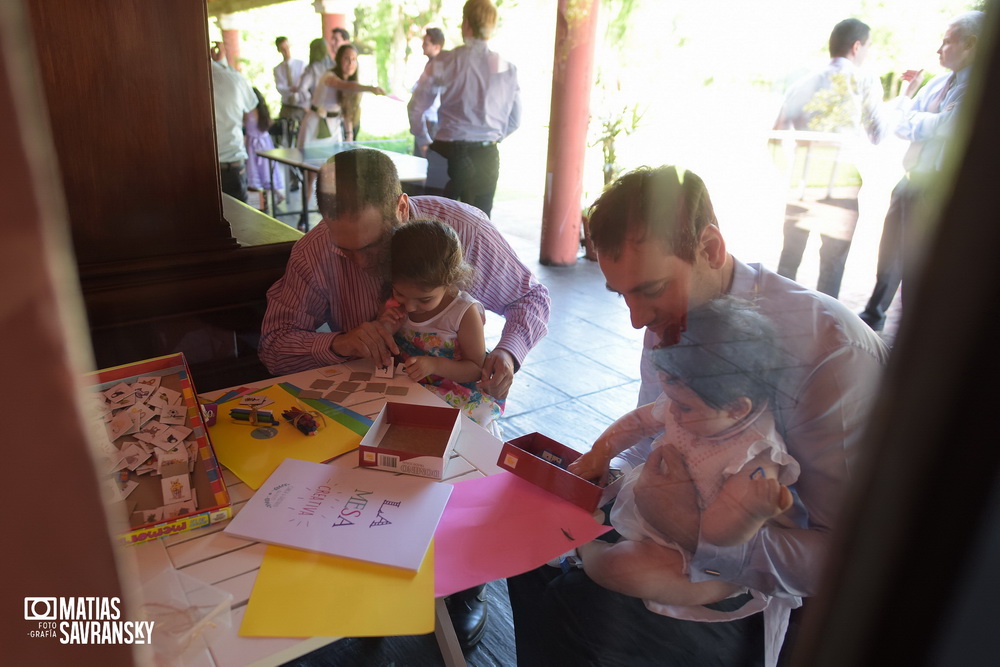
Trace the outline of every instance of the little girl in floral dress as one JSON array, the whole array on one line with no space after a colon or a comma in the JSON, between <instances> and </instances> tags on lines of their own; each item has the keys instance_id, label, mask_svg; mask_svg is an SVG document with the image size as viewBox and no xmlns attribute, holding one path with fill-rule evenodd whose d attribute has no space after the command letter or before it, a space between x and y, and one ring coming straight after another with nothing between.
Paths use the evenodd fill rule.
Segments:
<instances>
[{"instance_id":1,"label":"little girl in floral dress","mask_svg":"<svg viewBox=\"0 0 1000 667\"><path fill-rule=\"evenodd\" d=\"M471 278L473 270L463 259L461 244L454 230L441 222L417 219L394 229L391 246L391 277L392 295L382 319L387 325L399 327L395 336L407 374L495 435L501 435L497 421L503 410L503 401L481 392L476 385L481 376L486 353L484 333L485 314L481 304L461 289Z\"/></svg>"}]
</instances>

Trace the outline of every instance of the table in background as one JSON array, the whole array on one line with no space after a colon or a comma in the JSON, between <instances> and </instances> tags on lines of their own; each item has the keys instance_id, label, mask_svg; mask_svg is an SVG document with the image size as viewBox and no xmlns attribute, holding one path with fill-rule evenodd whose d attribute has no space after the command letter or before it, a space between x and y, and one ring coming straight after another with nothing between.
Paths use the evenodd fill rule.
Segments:
<instances>
[{"instance_id":1,"label":"table in background","mask_svg":"<svg viewBox=\"0 0 1000 667\"><path fill-rule=\"evenodd\" d=\"M174 568L232 594L231 628L221 636L214 638L196 660L185 665L224 667L250 665L279 665L340 639L336 637L316 637L307 639L240 637L238 633L258 571L262 563L267 545L232 537L223 533L227 521L125 548L125 559L134 556L141 581L148 581L165 569ZM496 463L503 443L463 415L462 429L443 481L450 483L501 472ZM442 599L435 600L435 634L446 665L464 665L465 661ZM397 374L388 384L408 387L406 396L393 396L394 401L422 405L444 405L440 398L405 376ZM375 418L386 401L386 396L356 391L342 405L371 419ZM306 389L317 379L332 379L317 369L276 378L271 378L243 386L262 388L286 381ZM222 468L235 516L254 492L227 469ZM336 366L346 372L332 378L346 380L351 371L373 372L373 363L367 360L357 360ZM332 465L357 466L358 454L356 448L335 459ZM206 394L210 399L222 395L226 390ZM392 474L373 470L372 474Z\"/></svg>"},{"instance_id":2,"label":"table in background","mask_svg":"<svg viewBox=\"0 0 1000 667\"><path fill-rule=\"evenodd\" d=\"M769 143L780 144L785 154L785 181L789 186L793 185L796 148L804 148L804 154L802 162L798 199L804 199L808 183L810 161L814 148L828 147L835 150L827 186L827 199L832 197L842 151L857 139L854 136L846 133L805 131L796 130L771 130L768 135Z\"/></svg>"},{"instance_id":3,"label":"table in background","mask_svg":"<svg viewBox=\"0 0 1000 667\"><path fill-rule=\"evenodd\" d=\"M271 187L271 196L270 209L273 217L277 217L274 206L273 170L276 164L283 164L291 168L299 181L302 195L302 209L300 214L299 229L306 231L309 210L305 184L306 172L318 174L322 166L332 155L357 148L369 148L378 150L391 158L397 170L401 183L422 184L427 180L428 164L427 159L409 154L387 150L383 147L399 142L389 141L360 141L358 142L334 142L314 144L301 149L297 148L279 148L257 152L259 156L269 160L269 175Z\"/></svg>"}]
</instances>

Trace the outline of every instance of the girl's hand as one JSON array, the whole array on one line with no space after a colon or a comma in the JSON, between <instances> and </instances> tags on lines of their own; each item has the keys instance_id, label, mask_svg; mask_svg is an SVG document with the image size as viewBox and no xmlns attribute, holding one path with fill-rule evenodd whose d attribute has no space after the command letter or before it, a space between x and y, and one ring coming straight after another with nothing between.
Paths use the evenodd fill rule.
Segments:
<instances>
[{"instance_id":1,"label":"girl's hand","mask_svg":"<svg viewBox=\"0 0 1000 667\"><path fill-rule=\"evenodd\" d=\"M376 86L368 86L368 92L381 96L386 94L384 90L380 87Z\"/></svg>"},{"instance_id":2,"label":"girl's hand","mask_svg":"<svg viewBox=\"0 0 1000 667\"><path fill-rule=\"evenodd\" d=\"M593 481L601 485L605 484L611 458L608 448L599 439L590 450L568 465L568 471L582 478Z\"/></svg>"},{"instance_id":3,"label":"girl's hand","mask_svg":"<svg viewBox=\"0 0 1000 667\"><path fill-rule=\"evenodd\" d=\"M404 365L407 374L411 380L418 382L431 375L437 374L437 364L438 358L430 356L418 356L407 359Z\"/></svg>"},{"instance_id":4,"label":"girl's hand","mask_svg":"<svg viewBox=\"0 0 1000 667\"><path fill-rule=\"evenodd\" d=\"M395 334L401 327L403 322L406 318L406 312L398 302L394 299L390 298L385 304L382 312L377 319L378 323L390 334Z\"/></svg>"}]
</instances>

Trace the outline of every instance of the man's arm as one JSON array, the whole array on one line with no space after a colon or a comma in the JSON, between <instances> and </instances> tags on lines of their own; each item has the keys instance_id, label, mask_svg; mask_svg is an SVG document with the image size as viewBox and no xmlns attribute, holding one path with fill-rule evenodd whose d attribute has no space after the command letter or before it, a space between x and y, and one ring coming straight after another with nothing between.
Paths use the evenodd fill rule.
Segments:
<instances>
[{"instance_id":1,"label":"man's arm","mask_svg":"<svg viewBox=\"0 0 1000 667\"><path fill-rule=\"evenodd\" d=\"M862 95L862 115L861 119L862 125L870 142L874 145L878 145L886 136L890 124L883 106L883 91L881 80L873 74L867 74L863 80Z\"/></svg>"},{"instance_id":2,"label":"man's arm","mask_svg":"<svg viewBox=\"0 0 1000 667\"><path fill-rule=\"evenodd\" d=\"M432 68L434 60L428 62L415 87L407 106L411 134L413 134L418 145L423 146L429 145L432 141L426 123L424 114L433 104L438 92L434 84Z\"/></svg>"},{"instance_id":3,"label":"man's arm","mask_svg":"<svg viewBox=\"0 0 1000 667\"><path fill-rule=\"evenodd\" d=\"M512 108L505 128L504 129L502 139L507 137L519 128L521 117L521 99L519 87L516 77L516 70L514 70L514 88ZM513 69L513 65L510 67Z\"/></svg>"},{"instance_id":4,"label":"man's arm","mask_svg":"<svg viewBox=\"0 0 1000 667\"><path fill-rule=\"evenodd\" d=\"M263 321L259 352L260 359L272 374L281 375L342 362L347 360L333 352L333 342L340 332L320 333L315 330L330 320L329 295L315 282L315 268L310 266L298 244L293 249L285 274L267 292L267 308Z\"/></svg>"},{"instance_id":5,"label":"man's arm","mask_svg":"<svg viewBox=\"0 0 1000 667\"><path fill-rule=\"evenodd\" d=\"M796 394L797 404L785 420L785 439L790 453L799 461L802 473L794 486L808 514L807 527L792 529L765 525L749 543L731 547L717 547L700 538L691 561L692 582L717 578L747 586L768 594L801 596L815 594L830 545L831 534L851 480L851 468L883 370L880 362L869 353L852 346L843 346L816 368Z\"/></svg>"},{"instance_id":6,"label":"man's arm","mask_svg":"<svg viewBox=\"0 0 1000 667\"><path fill-rule=\"evenodd\" d=\"M899 109L895 132L897 136L908 141L923 142L938 137L946 135L951 131L961 99L964 95L964 84L955 84L963 87L951 95L947 107L943 104L937 112L928 111L929 107L940 94L948 75L941 74L933 81L934 85L928 84L918 91L912 101L903 95L899 99Z\"/></svg>"},{"instance_id":7,"label":"man's arm","mask_svg":"<svg viewBox=\"0 0 1000 667\"><path fill-rule=\"evenodd\" d=\"M603 587L626 595L669 605L702 605L717 602L736 592L737 587L723 582L708 582L692 583L684 574L682 556L676 550L662 546L650 540L639 541L621 540L614 544L596 540L580 546L578 550L586 573L594 582Z\"/></svg>"},{"instance_id":8,"label":"man's arm","mask_svg":"<svg viewBox=\"0 0 1000 667\"><path fill-rule=\"evenodd\" d=\"M346 273L339 273L335 267L344 266L334 260L325 234L308 234L294 246L284 275L267 291L268 305L263 321L259 355L261 360L273 374L284 374L342 362L352 358L372 358L380 366L391 364L393 354L398 353L398 347L392 337L392 328L379 316L378 299L378 285L350 264ZM327 323L332 332L316 332L317 327Z\"/></svg>"},{"instance_id":9,"label":"man's arm","mask_svg":"<svg viewBox=\"0 0 1000 667\"><path fill-rule=\"evenodd\" d=\"M235 73L239 80L238 88L240 96L241 112L245 114L250 112L256 109L258 103L257 98L249 81L239 73Z\"/></svg>"}]
</instances>

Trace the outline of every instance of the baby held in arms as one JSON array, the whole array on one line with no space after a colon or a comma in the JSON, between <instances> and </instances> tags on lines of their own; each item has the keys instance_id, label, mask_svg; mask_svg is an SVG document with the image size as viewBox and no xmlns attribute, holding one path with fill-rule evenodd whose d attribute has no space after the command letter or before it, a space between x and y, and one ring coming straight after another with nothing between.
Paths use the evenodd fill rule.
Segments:
<instances>
[{"instance_id":1,"label":"baby held in arms","mask_svg":"<svg viewBox=\"0 0 1000 667\"><path fill-rule=\"evenodd\" d=\"M640 477L693 486L699 515L701 540L721 547L747 543L766 522L788 520L782 516L793 504L793 495L787 486L797 480L800 469L777 432L770 407L775 399L770 374L781 363L782 355L773 326L750 302L726 296L689 312L688 327L678 344L652 351L663 391L655 403L642 406L616 421L597 440L591 450L569 466L571 471L587 479L603 479L613 457L644 438L660 434L646 463L627 473L611 513L611 523L623 538L616 543L594 541L578 549L587 576L606 588L662 605L701 605L716 602L746 589L718 580L692 582L688 575L689 552L677 542L693 543L663 531L672 524L667 513L678 510L672 505L656 509L661 516L645 516L636 504L637 482L641 490ZM643 467L658 466L643 475Z\"/></svg>"}]
</instances>

